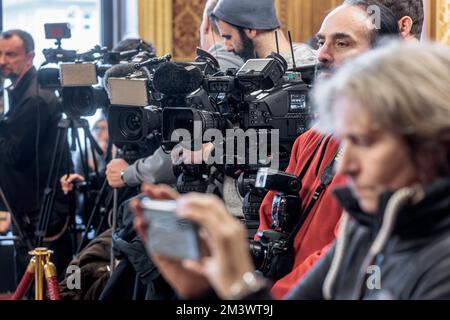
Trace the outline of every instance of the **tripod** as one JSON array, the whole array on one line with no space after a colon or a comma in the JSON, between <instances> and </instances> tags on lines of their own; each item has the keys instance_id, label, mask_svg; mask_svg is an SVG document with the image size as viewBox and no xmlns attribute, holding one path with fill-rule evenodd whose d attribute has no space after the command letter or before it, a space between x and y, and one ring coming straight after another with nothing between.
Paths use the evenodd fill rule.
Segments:
<instances>
[{"instance_id":1,"label":"tripod","mask_svg":"<svg viewBox=\"0 0 450 320\"><path fill-rule=\"evenodd\" d=\"M94 167L95 173L98 178L98 167L94 152L103 155L103 152L91 134L88 121L85 119L72 119L68 118L60 121L58 128L57 136L48 178L41 206L38 227L36 231L36 247L41 247L49 226L50 218L53 212L56 198L56 192L59 181L59 177L61 174L61 168L64 156L66 156L66 164L70 162L68 158L70 155L66 145L67 141L68 130L71 128L73 145L77 143L80 151L84 173L88 173L88 157L87 152L83 154L78 130L82 128L84 132L85 142L89 139L94 162Z\"/></svg>"},{"instance_id":2,"label":"tripod","mask_svg":"<svg viewBox=\"0 0 450 320\"><path fill-rule=\"evenodd\" d=\"M80 253L87 241L89 231L93 226L95 217L98 211L101 218L95 230L94 237L98 236L104 225L108 216L108 212L112 209L114 209L113 216L113 230L115 228L117 213L117 204L122 202L125 199L133 195L134 190L127 188L120 191L120 196L118 190L111 189L108 184L107 180L105 180L96 197L92 211L91 211L85 231L77 249L76 254ZM123 159L128 163L133 163L137 160L142 157L140 151L132 148L125 148L120 153L119 157Z\"/></svg>"}]
</instances>

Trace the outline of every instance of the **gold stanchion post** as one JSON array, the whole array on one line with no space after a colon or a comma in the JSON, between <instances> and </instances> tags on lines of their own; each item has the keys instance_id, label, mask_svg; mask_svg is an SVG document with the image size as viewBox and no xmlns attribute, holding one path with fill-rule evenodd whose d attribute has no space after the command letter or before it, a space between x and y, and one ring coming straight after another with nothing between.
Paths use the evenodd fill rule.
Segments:
<instances>
[{"instance_id":1,"label":"gold stanchion post","mask_svg":"<svg viewBox=\"0 0 450 320\"><path fill-rule=\"evenodd\" d=\"M37 248L29 253L35 257L36 261L35 278L35 300L44 300L44 295L45 285L44 281L45 277L44 272L44 267L49 260L52 253L54 252L45 248Z\"/></svg>"}]
</instances>

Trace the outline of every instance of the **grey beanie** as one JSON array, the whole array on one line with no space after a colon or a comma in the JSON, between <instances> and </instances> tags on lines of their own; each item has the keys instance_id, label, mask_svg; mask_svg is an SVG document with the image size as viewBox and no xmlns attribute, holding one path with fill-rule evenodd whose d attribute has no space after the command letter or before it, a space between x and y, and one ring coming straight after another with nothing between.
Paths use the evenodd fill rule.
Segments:
<instances>
[{"instance_id":1,"label":"grey beanie","mask_svg":"<svg viewBox=\"0 0 450 320\"><path fill-rule=\"evenodd\" d=\"M213 15L227 23L244 28L260 30L271 30L280 27L280 24L276 14L276 8L275 10L274 0L220 0L213 12Z\"/></svg>"}]
</instances>

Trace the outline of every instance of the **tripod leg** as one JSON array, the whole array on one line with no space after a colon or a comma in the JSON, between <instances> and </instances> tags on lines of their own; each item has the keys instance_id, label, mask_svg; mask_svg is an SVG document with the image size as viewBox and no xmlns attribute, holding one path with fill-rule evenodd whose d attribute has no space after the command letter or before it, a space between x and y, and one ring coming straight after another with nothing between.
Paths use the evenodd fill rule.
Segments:
<instances>
[{"instance_id":1,"label":"tripod leg","mask_svg":"<svg viewBox=\"0 0 450 320\"><path fill-rule=\"evenodd\" d=\"M96 177L99 177L99 172L97 159L96 155L99 155L102 159L104 156L104 154L102 150L95 139L94 138L91 133L86 127L85 129L85 137L89 140L89 144L91 149L92 158L94 166L94 170Z\"/></svg>"},{"instance_id":2,"label":"tripod leg","mask_svg":"<svg viewBox=\"0 0 450 320\"><path fill-rule=\"evenodd\" d=\"M46 235L49 223L54 207L56 186L59 180L57 176L60 171L65 148L65 144L67 136L68 129L70 125L70 120L63 120L58 129L57 137L48 179L44 195L40 212L39 225L36 231L36 247L41 247L43 240Z\"/></svg>"},{"instance_id":3,"label":"tripod leg","mask_svg":"<svg viewBox=\"0 0 450 320\"><path fill-rule=\"evenodd\" d=\"M94 206L90 215L89 220L86 226L85 232L80 242L79 246L77 250L77 254L81 251L83 247L85 242L86 242L89 231L89 230L93 224L93 220L96 212L98 211L98 207L107 189L108 185L107 180L105 180L99 193L96 198Z\"/></svg>"},{"instance_id":4,"label":"tripod leg","mask_svg":"<svg viewBox=\"0 0 450 320\"><path fill-rule=\"evenodd\" d=\"M109 192L106 197L104 203L104 208L101 210L103 211L101 219L99 223L95 232L95 236L98 236L100 233L108 217L108 213L112 207L112 203L114 199L114 194L113 190L110 189Z\"/></svg>"},{"instance_id":5,"label":"tripod leg","mask_svg":"<svg viewBox=\"0 0 450 320\"><path fill-rule=\"evenodd\" d=\"M73 134L77 147L79 151L82 172L84 177L87 179L89 175L89 171L87 155L87 149L84 153L81 143L81 140L78 133L78 132L77 128L76 130Z\"/></svg>"},{"instance_id":6,"label":"tripod leg","mask_svg":"<svg viewBox=\"0 0 450 320\"><path fill-rule=\"evenodd\" d=\"M118 195L118 190L114 188L113 212L112 225L112 234L114 234L116 230L117 224L117 215ZM115 264L116 260L114 255L113 244L112 242L111 245L111 255L110 270L111 274L114 272L115 268Z\"/></svg>"},{"instance_id":7,"label":"tripod leg","mask_svg":"<svg viewBox=\"0 0 450 320\"><path fill-rule=\"evenodd\" d=\"M0 188L0 197L4 204L7 210L10 214L13 225L17 232L18 236L21 241L25 241L25 243L28 249L32 251L33 247L29 239L25 237L25 235L21 227L21 226L16 219L16 217L11 208L1 187Z\"/></svg>"}]
</instances>

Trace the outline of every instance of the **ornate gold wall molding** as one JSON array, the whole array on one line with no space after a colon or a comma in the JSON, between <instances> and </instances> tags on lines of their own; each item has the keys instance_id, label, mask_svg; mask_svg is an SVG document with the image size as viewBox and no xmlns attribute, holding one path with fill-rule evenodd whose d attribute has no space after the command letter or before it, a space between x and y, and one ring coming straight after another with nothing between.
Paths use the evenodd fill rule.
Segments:
<instances>
[{"instance_id":1,"label":"ornate gold wall molding","mask_svg":"<svg viewBox=\"0 0 450 320\"><path fill-rule=\"evenodd\" d=\"M139 0L139 23L141 37L155 44L159 56L169 52L174 54L174 59L183 60L189 60L194 59L195 49L199 42L199 29L202 18L203 8L206 0ZM295 42L306 42L310 37L315 35L320 28L321 22L328 12L342 3L342 0L274 0L283 30L286 34L289 29ZM427 30L429 38L450 45L450 0L425 0L427 11Z\"/></svg>"},{"instance_id":2,"label":"ornate gold wall molding","mask_svg":"<svg viewBox=\"0 0 450 320\"><path fill-rule=\"evenodd\" d=\"M140 34L142 38L153 43L156 47L158 56L169 52L173 53L174 59L181 60L190 60L194 58L195 52L195 48L199 43L199 28L201 23L203 10L206 0L139 0L139 24ZM319 30L322 20L329 11L340 4L343 0L274 0L276 5L278 15L282 24L283 30L286 34L288 30L292 32L293 41L298 42L305 42Z\"/></svg>"},{"instance_id":3,"label":"ornate gold wall molding","mask_svg":"<svg viewBox=\"0 0 450 320\"><path fill-rule=\"evenodd\" d=\"M206 0L139 0L139 24L140 34L142 38L153 43L156 47L158 56L168 53L172 53L174 60L192 60L195 56L195 49L199 43L199 28L201 23L203 10Z\"/></svg>"},{"instance_id":4,"label":"ornate gold wall molding","mask_svg":"<svg viewBox=\"0 0 450 320\"><path fill-rule=\"evenodd\" d=\"M157 50L157 54L160 55L173 52L173 0L139 0L139 29L141 38L154 44Z\"/></svg>"},{"instance_id":5,"label":"ornate gold wall molding","mask_svg":"<svg viewBox=\"0 0 450 320\"><path fill-rule=\"evenodd\" d=\"M174 57L178 60L183 60L192 61L195 57L195 50L199 45L200 41L199 37L200 27L202 21L202 17L206 0L173 0L173 17L174 21L173 28L173 51Z\"/></svg>"},{"instance_id":6,"label":"ornate gold wall molding","mask_svg":"<svg viewBox=\"0 0 450 320\"><path fill-rule=\"evenodd\" d=\"M306 42L311 37L315 35L319 30L322 22L327 13L342 3L342 0L275 0L278 15L284 32L291 31L293 40L297 42Z\"/></svg>"},{"instance_id":7,"label":"ornate gold wall molding","mask_svg":"<svg viewBox=\"0 0 450 320\"><path fill-rule=\"evenodd\" d=\"M425 0L425 4L427 11L426 22L427 34L426 34L429 39L440 42L445 44L450 45L450 0Z\"/></svg>"},{"instance_id":8,"label":"ornate gold wall molding","mask_svg":"<svg viewBox=\"0 0 450 320\"><path fill-rule=\"evenodd\" d=\"M445 44L450 45L450 0L437 0L436 9L437 7L436 26L436 40Z\"/></svg>"}]
</instances>

